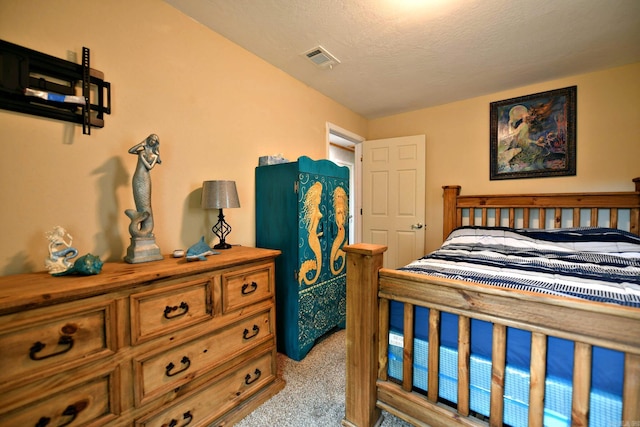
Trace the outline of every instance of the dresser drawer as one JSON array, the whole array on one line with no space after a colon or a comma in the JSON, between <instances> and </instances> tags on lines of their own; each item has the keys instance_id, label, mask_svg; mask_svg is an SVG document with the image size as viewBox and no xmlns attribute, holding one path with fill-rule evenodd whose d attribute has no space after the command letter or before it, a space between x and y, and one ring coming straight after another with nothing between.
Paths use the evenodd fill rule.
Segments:
<instances>
[{"instance_id":1,"label":"dresser drawer","mask_svg":"<svg viewBox=\"0 0 640 427\"><path fill-rule=\"evenodd\" d=\"M275 380L276 374L275 351L271 349L268 353L264 353L253 360L236 368L202 388L198 392L187 397L167 409L162 408L162 410L136 422L136 427L158 427L174 425L179 426L187 425L192 426L203 426L208 424L225 413L263 388L269 383Z\"/></svg>"},{"instance_id":2,"label":"dresser drawer","mask_svg":"<svg viewBox=\"0 0 640 427\"><path fill-rule=\"evenodd\" d=\"M132 338L133 345L207 320L212 319L212 303L211 276L205 274L193 278L168 281L162 288L130 295Z\"/></svg>"},{"instance_id":3,"label":"dresser drawer","mask_svg":"<svg viewBox=\"0 0 640 427\"><path fill-rule=\"evenodd\" d=\"M40 377L45 374L73 368L112 354L116 351L114 340L115 303L110 302L79 305L61 305L59 310L23 312L20 319L3 318L1 323L0 330L0 387L13 382L22 382L33 377Z\"/></svg>"},{"instance_id":4,"label":"dresser drawer","mask_svg":"<svg viewBox=\"0 0 640 427\"><path fill-rule=\"evenodd\" d=\"M229 312L249 305L264 299L272 297L274 288L273 279L274 275L273 264L265 264L235 271L228 273L222 275L222 288L223 312Z\"/></svg>"},{"instance_id":5,"label":"dresser drawer","mask_svg":"<svg viewBox=\"0 0 640 427\"><path fill-rule=\"evenodd\" d=\"M220 362L230 360L267 339L272 339L274 334L273 315L273 310L266 311L247 318L209 334L170 349L164 349L136 359L134 365L136 384L136 404L142 404L160 394L177 387L213 368Z\"/></svg>"},{"instance_id":6,"label":"dresser drawer","mask_svg":"<svg viewBox=\"0 0 640 427\"><path fill-rule=\"evenodd\" d=\"M75 426L86 425L97 426L104 425L119 415L119 368L113 368L107 369L97 369L84 379L67 381L60 380L55 383L57 385L61 383L65 385L72 383L68 388L56 387L55 393L43 387L37 382L30 386L15 390L17 394L24 395L28 393L27 404L5 413L0 413L0 426L32 426L41 427L70 425ZM12 399L11 395L5 398Z\"/></svg>"}]
</instances>

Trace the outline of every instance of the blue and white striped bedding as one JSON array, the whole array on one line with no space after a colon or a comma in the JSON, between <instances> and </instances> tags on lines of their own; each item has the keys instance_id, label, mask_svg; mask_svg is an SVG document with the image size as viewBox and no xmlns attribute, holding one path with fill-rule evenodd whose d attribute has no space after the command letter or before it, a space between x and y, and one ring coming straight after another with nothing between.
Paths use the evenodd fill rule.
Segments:
<instances>
[{"instance_id":1,"label":"blue and white striped bedding","mask_svg":"<svg viewBox=\"0 0 640 427\"><path fill-rule=\"evenodd\" d=\"M624 231L606 228L584 228L541 230L517 229L498 227L462 227L453 231L439 249L405 266L401 270L528 291L581 298L636 307L640 307L640 237Z\"/></svg>"}]
</instances>

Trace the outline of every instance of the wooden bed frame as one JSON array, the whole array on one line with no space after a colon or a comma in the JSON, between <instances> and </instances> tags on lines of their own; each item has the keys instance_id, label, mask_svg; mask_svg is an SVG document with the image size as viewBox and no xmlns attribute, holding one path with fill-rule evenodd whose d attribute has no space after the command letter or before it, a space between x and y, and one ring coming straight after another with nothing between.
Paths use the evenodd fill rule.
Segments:
<instances>
[{"instance_id":1,"label":"wooden bed frame","mask_svg":"<svg viewBox=\"0 0 640 427\"><path fill-rule=\"evenodd\" d=\"M385 246L365 244L347 246L346 410L342 426L372 427L381 423L381 408L417 426L488 425L470 414L469 393L470 318L493 322L491 392L489 426L502 426L506 341L506 327L515 327L532 332L531 376L528 424L533 427L543 425L545 362L547 335L575 341L572 405L572 425L588 426L592 345L625 352L622 426L640 425L640 309L537 294L432 277L382 268ZM460 196L460 186L444 186L444 210L443 237L459 225L495 226L495 218L508 218L508 227L548 228L549 220L556 227L582 226L587 216L587 225L596 226L605 218L608 227L617 228L620 208L629 212L628 231L640 235L640 178L636 178L634 192L468 196ZM404 330L403 377L401 384L388 378L389 303L392 299L404 303L404 325L413 325L414 306L429 307L429 314L428 395L413 392L413 331L409 327ZM459 315L458 352L458 408L449 407L438 401L439 336L437 331L442 311ZM566 226L563 214L570 217Z\"/></svg>"}]
</instances>

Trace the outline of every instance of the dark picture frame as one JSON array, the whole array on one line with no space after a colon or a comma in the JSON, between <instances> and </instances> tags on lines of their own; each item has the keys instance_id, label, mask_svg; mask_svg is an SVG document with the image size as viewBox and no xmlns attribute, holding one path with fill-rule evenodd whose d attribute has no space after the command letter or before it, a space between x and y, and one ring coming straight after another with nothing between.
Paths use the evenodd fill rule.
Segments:
<instances>
[{"instance_id":1,"label":"dark picture frame","mask_svg":"<svg viewBox=\"0 0 640 427\"><path fill-rule=\"evenodd\" d=\"M576 175L576 106L577 86L563 88L490 103L490 180L512 179Z\"/></svg>"}]
</instances>

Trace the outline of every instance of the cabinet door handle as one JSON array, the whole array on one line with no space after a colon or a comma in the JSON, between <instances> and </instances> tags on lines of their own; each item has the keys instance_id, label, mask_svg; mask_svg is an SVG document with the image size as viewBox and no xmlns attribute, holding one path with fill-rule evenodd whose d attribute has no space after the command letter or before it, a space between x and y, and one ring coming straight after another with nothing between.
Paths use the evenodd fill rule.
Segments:
<instances>
[{"instance_id":1,"label":"cabinet door handle","mask_svg":"<svg viewBox=\"0 0 640 427\"><path fill-rule=\"evenodd\" d=\"M57 427L63 427L71 424L77 417L81 410L87 407L87 401L80 401L80 402L67 406L62 413L63 416L70 417L67 421L63 423L58 425ZM49 425L51 418L49 417L41 417L34 427L45 427Z\"/></svg>"},{"instance_id":2,"label":"cabinet door handle","mask_svg":"<svg viewBox=\"0 0 640 427\"><path fill-rule=\"evenodd\" d=\"M259 379L261 375L261 371L258 369L256 369L254 373L254 377L252 380L251 374L247 374L245 378L245 383L246 385L250 385L251 384Z\"/></svg>"},{"instance_id":3,"label":"cabinet door handle","mask_svg":"<svg viewBox=\"0 0 640 427\"><path fill-rule=\"evenodd\" d=\"M193 418L193 417L190 411L188 411L183 414L183 419L187 421L181 426L184 427L188 425L192 422ZM174 419L172 419L168 425L168 427L175 427L178 425L178 421Z\"/></svg>"},{"instance_id":4,"label":"cabinet door handle","mask_svg":"<svg viewBox=\"0 0 640 427\"><path fill-rule=\"evenodd\" d=\"M172 319L183 316L187 314L189 310L189 305L185 302L181 302L180 306L166 306L165 310L164 311L164 317L169 320ZM177 313L172 315L171 313L178 310L179 309L183 310L181 311L183 312Z\"/></svg>"},{"instance_id":5,"label":"cabinet door handle","mask_svg":"<svg viewBox=\"0 0 640 427\"><path fill-rule=\"evenodd\" d=\"M166 368L165 372L168 377L174 376L178 374L187 370L190 366L190 359L186 356L184 356L181 360L181 364L185 365L184 366L183 368L177 371L173 372L171 372L175 367L174 363L169 363L166 367Z\"/></svg>"},{"instance_id":6,"label":"cabinet door handle","mask_svg":"<svg viewBox=\"0 0 640 427\"><path fill-rule=\"evenodd\" d=\"M245 329L243 333L243 337L245 340L250 339L258 335L260 331L260 330L259 326L254 324L253 329L252 327L253 334L251 335L249 335L250 331L247 329Z\"/></svg>"},{"instance_id":7,"label":"cabinet door handle","mask_svg":"<svg viewBox=\"0 0 640 427\"><path fill-rule=\"evenodd\" d=\"M247 295L252 293L256 291L258 286L256 282L251 282L251 284L243 284L242 289L242 293L243 295Z\"/></svg>"},{"instance_id":8,"label":"cabinet door handle","mask_svg":"<svg viewBox=\"0 0 640 427\"><path fill-rule=\"evenodd\" d=\"M58 341L58 345L66 347L59 351L45 355L37 355L37 353L41 352L47 345L39 341L33 344L30 349L29 355L30 359L35 361L40 360L46 359L54 356L63 354L71 350L74 344L73 337L68 335L62 335Z\"/></svg>"}]
</instances>

